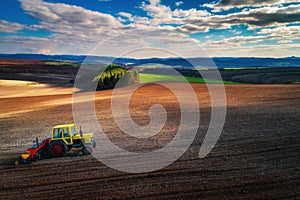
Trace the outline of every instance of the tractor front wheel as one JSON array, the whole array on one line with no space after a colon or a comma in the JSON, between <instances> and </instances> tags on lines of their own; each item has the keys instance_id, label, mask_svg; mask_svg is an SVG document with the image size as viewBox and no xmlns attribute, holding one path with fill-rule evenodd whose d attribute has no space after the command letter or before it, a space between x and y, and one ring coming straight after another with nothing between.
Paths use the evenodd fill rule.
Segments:
<instances>
[{"instance_id":1,"label":"tractor front wheel","mask_svg":"<svg viewBox=\"0 0 300 200\"><path fill-rule=\"evenodd\" d=\"M67 151L67 147L64 142L60 141L54 141L50 143L48 150L48 155L53 158L56 157L60 157L65 155Z\"/></svg>"}]
</instances>

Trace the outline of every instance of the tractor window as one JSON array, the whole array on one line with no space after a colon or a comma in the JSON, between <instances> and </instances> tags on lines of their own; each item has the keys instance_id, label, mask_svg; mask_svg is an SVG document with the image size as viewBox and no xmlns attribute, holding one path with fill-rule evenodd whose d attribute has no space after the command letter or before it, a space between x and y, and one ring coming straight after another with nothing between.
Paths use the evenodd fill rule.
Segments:
<instances>
[{"instance_id":1,"label":"tractor window","mask_svg":"<svg viewBox=\"0 0 300 200\"><path fill-rule=\"evenodd\" d=\"M62 130L59 128L55 128L54 131L53 137L56 138L62 138Z\"/></svg>"},{"instance_id":2,"label":"tractor window","mask_svg":"<svg viewBox=\"0 0 300 200\"><path fill-rule=\"evenodd\" d=\"M67 138L65 137L70 137L70 135L68 131L68 128L64 128L64 137Z\"/></svg>"},{"instance_id":3,"label":"tractor window","mask_svg":"<svg viewBox=\"0 0 300 200\"><path fill-rule=\"evenodd\" d=\"M75 128L76 127L72 126L71 129L72 136L75 136L76 134Z\"/></svg>"}]
</instances>

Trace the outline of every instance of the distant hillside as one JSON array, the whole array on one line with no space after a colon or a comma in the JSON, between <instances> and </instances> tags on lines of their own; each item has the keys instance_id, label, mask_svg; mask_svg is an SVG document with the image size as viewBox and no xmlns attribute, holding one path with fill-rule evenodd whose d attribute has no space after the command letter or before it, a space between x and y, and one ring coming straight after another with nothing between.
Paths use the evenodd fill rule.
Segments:
<instances>
[{"instance_id":1,"label":"distant hillside","mask_svg":"<svg viewBox=\"0 0 300 200\"><path fill-rule=\"evenodd\" d=\"M84 61L90 63L101 63L108 64L112 63L122 65L136 66L140 66L148 64L157 64L170 66L174 67L178 67L189 68L193 67L188 61L182 58L155 58L143 59L123 58L119 58L100 56L71 55L54 55L32 54L0 54L0 59L28 59L33 60L62 61L66 61L78 63L82 63ZM300 67L300 57L274 58L249 58L227 57L217 57L212 59L218 68L237 68L260 67ZM196 63L197 67L212 67L212 63L210 59L206 58L188 58L192 63ZM89 58L86 60L84 59Z\"/></svg>"}]
</instances>

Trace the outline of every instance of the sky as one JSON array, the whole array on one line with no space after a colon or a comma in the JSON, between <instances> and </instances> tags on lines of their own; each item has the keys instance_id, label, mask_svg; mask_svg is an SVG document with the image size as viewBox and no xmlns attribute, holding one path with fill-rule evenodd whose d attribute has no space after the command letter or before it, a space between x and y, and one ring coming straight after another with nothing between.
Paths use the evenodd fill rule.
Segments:
<instances>
[{"instance_id":1,"label":"sky","mask_svg":"<svg viewBox=\"0 0 300 200\"><path fill-rule=\"evenodd\" d=\"M68 54L73 55L96 55L122 57L173 57L177 55L188 57L198 57L206 55L212 57L281 57L300 56L300 0L215 0L119 0L1 0L0 13L0 53ZM152 49L161 49L161 51L148 51Z\"/></svg>"}]
</instances>

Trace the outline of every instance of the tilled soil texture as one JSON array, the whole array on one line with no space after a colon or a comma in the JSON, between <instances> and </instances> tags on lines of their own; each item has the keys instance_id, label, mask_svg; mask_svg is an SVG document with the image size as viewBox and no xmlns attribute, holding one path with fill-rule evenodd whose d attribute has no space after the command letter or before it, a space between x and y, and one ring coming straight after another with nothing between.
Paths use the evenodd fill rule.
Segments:
<instances>
[{"instance_id":1,"label":"tilled soil texture","mask_svg":"<svg viewBox=\"0 0 300 200\"><path fill-rule=\"evenodd\" d=\"M16 86L1 84L1 91L15 90L19 95L2 95L0 99L1 121L1 140L0 199L139 199L143 198L150 199L160 198L181 199L300 199L299 185L300 147L300 114L299 110L300 102L300 85L226 85L227 98L228 104L226 122L220 138L217 144L209 155L202 159L198 159L198 152L209 123L210 115L210 100L208 91L204 84L192 84L200 103L201 113L201 120L196 138L190 148L174 163L160 170L152 172L139 174L133 174L117 171L108 167L91 156L67 157L41 160L28 165L15 166L11 165L21 151L25 151L35 137L43 138L50 135L50 130L53 125L73 122L71 98L72 89L62 88L55 88L43 85L25 84L25 86ZM151 138L149 142L145 139L131 141L132 137L125 136L116 125L111 114L111 90L96 92L96 101L95 105L97 116L104 130L113 142L124 149L135 152L147 152L161 148L169 142L176 133L176 127L180 122L180 113L179 104L172 92L165 88L156 84L149 84L142 87L135 92L130 102L131 112L134 121L141 125L149 123L149 108L151 104L159 103L165 107L168 113L167 122L161 133ZM166 83L178 86L183 83ZM30 95L32 89L35 95ZM39 88L41 93L36 93Z\"/></svg>"}]
</instances>

